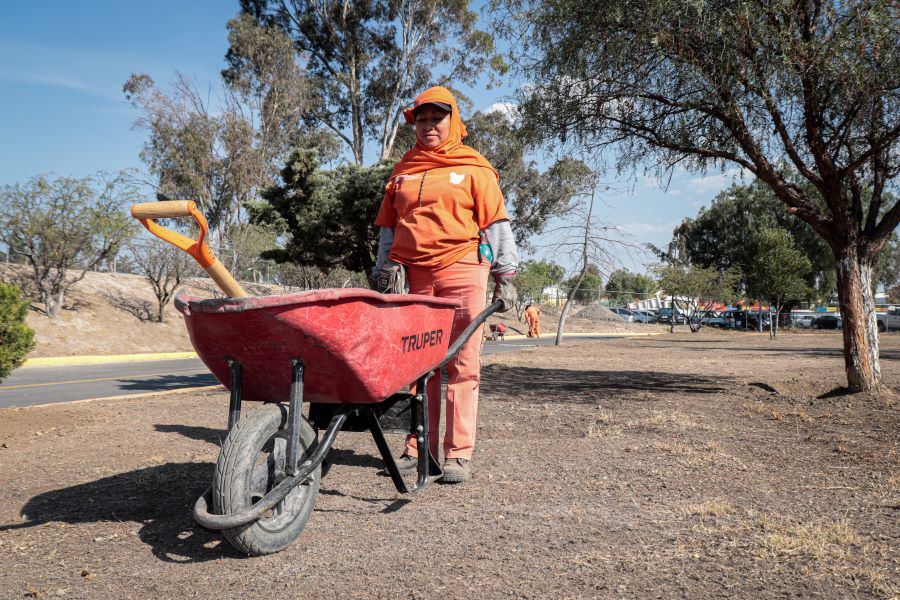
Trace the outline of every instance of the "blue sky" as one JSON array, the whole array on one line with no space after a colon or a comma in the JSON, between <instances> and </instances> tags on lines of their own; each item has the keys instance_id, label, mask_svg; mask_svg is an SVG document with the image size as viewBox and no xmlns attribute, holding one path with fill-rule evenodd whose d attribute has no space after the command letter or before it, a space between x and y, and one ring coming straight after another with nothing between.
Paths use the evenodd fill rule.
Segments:
<instances>
[{"instance_id":1,"label":"blue sky","mask_svg":"<svg viewBox=\"0 0 900 600\"><path fill-rule=\"evenodd\" d=\"M141 167L139 154L145 133L131 129L136 113L125 101L120 88L131 73L142 71L164 86L172 81L177 70L199 83L202 90L214 84L223 65L227 44L225 23L238 12L237 3L226 0L159 0L149 3L90 0L79 2L52 0L39 3L21 2L5 5L0 31L0 185L16 183L43 172L82 177L98 171ZM640 176L616 181L614 187L628 190L607 196L601 213L604 220L628 230L635 242L667 243L675 226L685 217L693 215L731 182L738 170L702 175L677 172L664 192L653 178ZM509 87L493 90L476 88L469 91L477 111L505 101L515 82L509 82ZM623 256L624 264L633 270L643 271L642 258Z\"/></svg>"}]
</instances>

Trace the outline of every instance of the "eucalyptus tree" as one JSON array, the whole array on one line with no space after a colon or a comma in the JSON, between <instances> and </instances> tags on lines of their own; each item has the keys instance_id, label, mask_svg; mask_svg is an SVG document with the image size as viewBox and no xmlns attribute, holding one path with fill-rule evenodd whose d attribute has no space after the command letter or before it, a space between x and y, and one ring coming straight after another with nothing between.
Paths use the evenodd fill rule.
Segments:
<instances>
[{"instance_id":1,"label":"eucalyptus tree","mask_svg":"<svg viewBox=\"0 0 900 600\"><path fill-rule=\"evenodd\" d=\"M273 183L283 162L295 145L321 146L327 154L328 144L320 133L302 127L302 116L309 108L312 94L307 78L295 61L291 41L277 29L260 27L250 17L242 16L230 21L227 27L231 47L228 55L229 67L223 71L221 84L212 95L203 93L194 82L179 73L170 89L161 88L147 74L133 73L122 87L125 97L139 112L134 125L149 132L141 154L151 178L147 183L155 188L159 199L188 199L196 201L209 220L222 259L232 269L240 262L233 250L243 245L240 238L248 229L239 226L246 221L245 205L257 197L261 189Z\"/></svg>"},{"instance_id":2,"label":"eucalyptus tree","mask_svg":"<svg viewBox=\"0 0 900 600\"><path fill-rule=\"evenodd\" d=\"M292 40L299 63L306 71L317 101L305 117L311 124L325 126L347 146L357 166L364 164L366 140L374 140L378 146L378 161L390 158L402 119L402 110L417 92L431 85L457 86L475 83L486 74L503 73L507 66L495 50L492 34L477 28L477 14L470 9L470 0L241 0L241 10L262 25L278 28Z\"/></svg>"},{"instance_id":3,"label":"eucalyptus tree","mask_svg":"<svg viewBox=\"0 0 900 600\"><path fill-rule=\"evenodd\" d=\"M900 222L900 202L885 193L896 188L900 165L900 6L892 0L700 0L692 3L681 0L609 0L598 7L574 0L494 0L498 27L516 36L517 64L531 84L522 90L522 112L537 134L595 149L616 148L622 169L648 163L665 172L679 166L698 171L734 165L747 170L772 189L776 197L825 241L834 257L843 330L845 369L851 391L876 389L882 386L871 276L876 256ZM791 178L794 172L817 191L814 196Z\"/></svg>"},{"instance_id":4,"label":"eucalyptus tree","mask_svg":"<svg viewBox=\"0 0 900 600\"><path fill-rule=\"evenodd\" d=\"M527 250L533 249L531 239L544 231L547 223L566 214L570 209L572 200L585 180L594 176L591 170L583 161L570 157L560 157L542 172L531 156L537 149L536 145L520 132L520 127L513 119L499 112L484 113L478 112L466 121L469 132L465 142L483 154L501 174L500 185L507 207L516 241L520 248Z\"/></svg>"}]
</instances>

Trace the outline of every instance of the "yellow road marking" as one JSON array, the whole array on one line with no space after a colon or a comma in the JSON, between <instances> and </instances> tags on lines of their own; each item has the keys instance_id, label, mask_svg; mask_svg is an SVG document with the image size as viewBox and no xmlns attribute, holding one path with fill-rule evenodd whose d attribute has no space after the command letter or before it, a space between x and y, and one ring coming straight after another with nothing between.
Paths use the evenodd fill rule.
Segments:
<instances>
[{"instance_id":1,"label":"yellow road marking","mask_svg":"<svg viewBox=\"0 0 900 600\"><path fill-rule=\"evenodd\" d=\"M129 379L160 376L165 375L188 373L195 372L192 370L185 370L183 371L171 371L163 373L159 373L139 375L129 375L114 377L95 378L44 383L30 384L24 384L9 386L0 386L0 390L5 390L53 386L60 385L84 383L124 379Z\"/></svg>"}]
</instances>

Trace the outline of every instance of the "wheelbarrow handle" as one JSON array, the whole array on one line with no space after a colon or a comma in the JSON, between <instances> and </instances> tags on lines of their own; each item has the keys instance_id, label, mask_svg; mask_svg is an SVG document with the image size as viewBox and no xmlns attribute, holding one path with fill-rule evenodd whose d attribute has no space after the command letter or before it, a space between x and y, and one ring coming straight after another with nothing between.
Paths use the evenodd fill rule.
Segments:
<instances>
[{"instance_id":1,"label":"wheelbarrow handle","mask_svg":"<svg viewBox=\"0 0 900 600\"><path fill-rule=\"evenodd\" d=\"M503 307L503 301L498 299L475 317L467 327L451 345L446 354L442 362L435 368L439 369L449 362L455 356L470 337L487 319L491 315Z\"/></svg>"},{"instance_id":2,"label":"wheelbarrow handle","mask_svg":"<svg viewBox=\"0 0 900 600\"><path fill-rule=\"evenodd\" d=\"M136 204L131 207L131 215L140 221L149 232L163 240L172 244L191 255L229 297L237 298L246 297L247 294L225 267L210 250L205 242L208 229L207 221L193 201L161 201ZM199 238L194 240L157 224L153 219L162 218L177 218L180 217L193 217L199 228Z\"/></svg>"}]
</instances>

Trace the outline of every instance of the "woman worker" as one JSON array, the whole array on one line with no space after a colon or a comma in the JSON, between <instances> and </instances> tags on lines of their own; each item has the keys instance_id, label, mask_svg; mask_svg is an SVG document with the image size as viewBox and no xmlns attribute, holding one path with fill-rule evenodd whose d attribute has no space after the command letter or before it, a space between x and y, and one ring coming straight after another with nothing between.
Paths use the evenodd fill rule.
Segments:
<instances>
[{"instance_id":1,"label":"woman worker","mask_svg":"<svg viewBox=\"0 0 900 600\"><path fill-rule=\"evenodd\" d=\"M416 143L394 167L375 224L380 226L379 248L373 278L395 270L398 264L405 266L409 293L456 299L461 303L455 314L450 340L454 339L484 309L489 275L494 279L493 300L503 299L502 313L509 310L515 302L515 289L510 282L517 269L517 251L499 184L499 174L482 155L461 142L466 133L454 96L445 87L433 87L424 91L404 113L406 121L415 127ZM471 475L470 466L475 438L482 335L480 331L472 335L457 355L447 365L448 377L442 482L455 483L467 481ZM428 382L430 444L432 453L437 458L441 399L441 377L437 373ZM405 452L398 462L402 474L416 471L418 451L414 435L408 437Z\"/></svg>"},{"instance_id":2,"label":"woman worker","mask_svg":"<svg viewBox=\"0 0 900 600\"><path fill-rule=\"evenodd\" d=\"M539 337L539 333L540 329L539 325L540 319L540 310L536 305L528 304L525 309L524 314L524 318L529 327L527 337L531 338L534 337Z\"/></svg>"}]
</instances>

